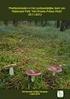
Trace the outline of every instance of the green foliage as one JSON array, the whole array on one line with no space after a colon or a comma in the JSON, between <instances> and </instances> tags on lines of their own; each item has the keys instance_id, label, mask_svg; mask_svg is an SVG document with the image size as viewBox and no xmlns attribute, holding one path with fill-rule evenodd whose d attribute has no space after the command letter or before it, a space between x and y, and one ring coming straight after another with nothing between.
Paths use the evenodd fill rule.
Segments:
<instances>
[{"instance_id":1,"label":"green foliage","mask_svg":"<svg viewBox=\"0 0 70 99\"><path fill-rule=\"evenodd\" d=\"M49 22L47 26L43 27L39 25L40 26L31 25L25 24L27 25L19 25L15 27L12 25L4 26L6 25L1 25L0 28L0 67L6 66L6 65L10 64L15 63L19 64L18 68L19 67L23 69L16 68L18 69L15 69L15 75L12 77L10 77L8 73L2 72L0 72L0 88L8 88L23 89L27 89L28 83L28 79L26 75L25 74L25 70L30 69L38 70L44 73L47 71L48 66L49 66L53 64L59 64L63 65L63 72L59 74L56 74L55 79L54 78L51 73L45 74L45 77L49 76L48 77L47 82L45 82L45 78L42 76L43 77L38 77L36 78L33 86L32 85L32 89L43 89L54 88L52 89L59 88L67 88L67 90L70 86L70 50L70 29L67 30L63 32L60 32L59 29L55 28L55 22ZM63 64L66 64L66 66L65 68ZM50 82L53 83L50 85ZM49 83L49 79L50 81Z\"/></svg>"}]
</instances>

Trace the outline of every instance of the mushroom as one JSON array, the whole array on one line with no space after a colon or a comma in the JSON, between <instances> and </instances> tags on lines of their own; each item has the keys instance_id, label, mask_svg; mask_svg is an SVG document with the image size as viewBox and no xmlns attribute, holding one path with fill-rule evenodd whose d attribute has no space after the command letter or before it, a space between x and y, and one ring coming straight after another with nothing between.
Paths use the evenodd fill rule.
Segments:
<instances>
[{"instance_id":1,"label":"mushroom","mask_svg":"<svg viewBox=\"0 0 70 99\"><path fill-rule=\"evenodd\" d=\"M26 71L26 75L28 76L28 82L29 80L28 89L32 88L31 87L31 83L35 81L35 77L39 76L40 74L41 76L41 72L35 71L31 69Z\"/></svg>"},{"instance_id":2,"label":"mushroom","mask_svg":"<svg viewBox=\"0 0 70 99\"><path fill-rule=\"evenodd\" d=\"M54 77L56 73L58 73L62 72L62 68L61 65L53 65L51 66L47 69L53 73L53 75Z\"/></svg>"},{"instance_id":3,"label":"mushroom","mask_svg":"<svg viewBox=\"0 0 70 99\"><path fill-rule=\"evenodd\" d=\"M8 70L9 75L12 76L13 76L15 72L14 71L14 70L17 65L16 63L12 64L11 64L3 66L0 70L2 71L6 71L6 74Z\"/></svg>"}]
</instances>

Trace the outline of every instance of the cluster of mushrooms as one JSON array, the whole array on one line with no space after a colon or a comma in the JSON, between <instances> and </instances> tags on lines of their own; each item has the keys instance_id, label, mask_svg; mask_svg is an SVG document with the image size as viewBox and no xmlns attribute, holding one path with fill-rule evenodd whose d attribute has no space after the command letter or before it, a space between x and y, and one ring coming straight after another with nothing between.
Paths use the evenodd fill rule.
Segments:
<instances>
[{"instance_id":1,"label":"cluster of mushrooms","mask_svg":"<svg viewBox=\"0 0 70 99\"><path fill-rule=\"evenodd\" d=\"M38 71L35 71L31 69L26 71L26 76L27 74L29 83L34 82L35 78L36 77L40 76L42 73ZM48 66L48 71L50 71L54 77L57 73L63 72L62 71L62 65L53 65L49 67ZM29 88L31 87L29 85L31 84L28 84Z\"/></svg>"},{"instance_id":2,"label":"cluster of mushrooms","mask_svg":"<svg viewBox=\"0 0 70 99\"><path fill-rule=\"evenodd\" d=\"M27 69L29 70L26 70L25 74L27 75L28 79L28 89L32 88L31 87L31 83L33 83L34 82L36 77L40 76L42 73L38 71L36 71L32 69ZM54 64L56 65L52 65L47 68L48 71L51 72L54 77L57 73L63 72L61 71L63 71L62 66L62 65ZM14 76L15 73L14 70L17 65L18 64L12 64L4 67L9 70L9 74L10 76Z\"/></svg>"}]
</instances>

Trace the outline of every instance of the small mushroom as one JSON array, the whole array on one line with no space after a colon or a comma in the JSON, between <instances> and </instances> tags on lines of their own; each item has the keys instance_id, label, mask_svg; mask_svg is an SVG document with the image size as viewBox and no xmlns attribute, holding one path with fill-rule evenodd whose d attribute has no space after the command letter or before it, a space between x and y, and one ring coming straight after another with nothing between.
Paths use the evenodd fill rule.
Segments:
<instances>
[{"instance_id":1,"label":"small mushroom","mask_svg":"<svg viewBox=\"0 0 70 99\"><path fill-rule=\"evenodd\" d=\"M35 71L31 69L29 70L27 70L26 73L28 77L29 82L28 86L29 90L31 87L31 83L35 81L35 77L39 76L40 74L41 76L41 72Z\"/></svg>"},{"instance_id":2,"label":"small mushroom","mask_svg":"<svg viewBox=\"0 0 70 99\"><path fill-rule=\"evenodd\" d=\"M62 66L60 65L53 65L51 66L47 69L53 73L53 75L54 77L56 73L58 73L62 72Z\"/></svg>"}]
</instances>

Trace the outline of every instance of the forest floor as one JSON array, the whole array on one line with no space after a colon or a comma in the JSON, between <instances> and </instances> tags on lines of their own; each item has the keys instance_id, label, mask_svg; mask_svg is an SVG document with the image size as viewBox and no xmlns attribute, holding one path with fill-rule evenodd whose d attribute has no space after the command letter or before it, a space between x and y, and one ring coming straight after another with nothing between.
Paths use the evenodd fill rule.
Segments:
<instances>
[{"instance_id":1,"label":"forest floor","mask_svg":"<svg viewBox=\"0 0 70 99\"><path fill-rule=\"evenodd\" d=\"M59 88L69 89L70 87L70 51L70 29L68 29L62 32L53 25L50 24L44 27L40 26L30 25L29 24L23 25L21 24L17 26L16 27L11 24L7 26L3 25L0 25L0 68L1 68L10 64L18 64L18 66L15 70L15 75L12 77L10 77L8 73L4 71L0 71L0 88L8 88L23 89L27 89L27 85L28 81L26 74L25 76L25 71L28 69L38 70L38 71L42 72L42 76L41 77L37 77L32 88L33 89L47 89L51 88L55 89ZM49 72L47 68L54 64L58 64L63 66L63 70L62 72L55 75L55 77L53 77L52 73Z\"/></svg>"}]
</instances>

